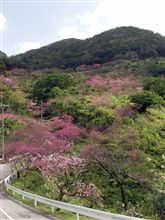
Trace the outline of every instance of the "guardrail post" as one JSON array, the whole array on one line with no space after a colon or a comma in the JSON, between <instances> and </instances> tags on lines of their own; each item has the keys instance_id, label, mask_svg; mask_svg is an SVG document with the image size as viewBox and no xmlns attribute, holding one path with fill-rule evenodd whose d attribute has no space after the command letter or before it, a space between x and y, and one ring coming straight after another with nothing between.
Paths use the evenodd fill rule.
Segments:
<instances>
[{"instance_id":1,"label":"guardrail post","mask_svg":"<svg viewBox=\"0 0 165 220\"><path fill-rule=\"evenodd\" d=\"M53 214L55 209L54 208L52 205L51 210L52 214Z\"/></svg>"},{"instance_id":2,"label":"guardrail post","mask_svg":"<svg viewBox=\"0 0 165 220\"><path fill-rule=\"evenodd\" d=\"M35 199L34 204L35 208L37 205L37 201Z\"/></svg>"},{"instance_id":3,"label":"guardrail post","mask_svg":"<svg viewBox=\"0 0 165 220\"><path fill-rule=\"evenodd\" d=\"M80 217L78 213L76 213L76 220L80 220Z\"/></svg>"},{"instance_id":4,"label":"guardrail post","mask_svg":"<svg viewBox=\"0 0 165 220\"><path fill-rule=\"evenodd\" d=\"M24 196L22 194L22 200L24 200Z\"/></svg>"},{"instance_id":5,"label":"guardrail post","mask_svg":"<svg viewBox=\"0 0 165 220\"><path fill-rule=\"evenodd\" d=\"M15 195L15 192L13 190L13 195Z\"/></svg>"}]
</instances>

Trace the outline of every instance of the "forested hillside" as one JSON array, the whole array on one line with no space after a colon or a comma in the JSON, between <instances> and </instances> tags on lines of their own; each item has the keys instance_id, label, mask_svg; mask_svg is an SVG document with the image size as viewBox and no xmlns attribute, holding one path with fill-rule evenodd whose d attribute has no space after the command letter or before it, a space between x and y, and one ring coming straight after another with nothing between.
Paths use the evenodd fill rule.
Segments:
<instances>
[{"instance_id":1,"label":"forested hillside","mask_svg":"<svg viewBox=\"0 0 165 220\"><path fill-rule=\"evenodd\" d=\"M44 68L49 68L53 67L58 68L66 68L70 67L74 68L79 66L83 64L89 65L98 63L102 64L109 61L119 59L144 59L154 57L165 57L165 38L158 34L156 34L150 31L133 27L120 27L102 33L86 40L70 39L63 40L35 50L32 50L20 55L11 57L11 62L13 66L33 69Z\"/></svg>"},{"instance_id":2,"label":"forested hillside","mask_svg":"<svg viewBox=\"0 0 165 220\"><path fill-rule=\"evenodd\" d=\"M11 157L16 159L12 162L15 169L24 168L24 172L20 173L13 183L17 187L46 197L102 210L155 220L165 220L165 94L165 56L164 38L152 32L131 27L124 27L108 31L89 39L83 41L74 39L66 40L8 59L3 53L1 64L1 74L0 79L1 91L0 95L1 101L1 108L5 112L0 114L0 121L5 123L4 132L0 126L0 140L2 143L2 132L5 136L5 162L8 162ZM54 214L62 220L66 219L71 220L76 216L58 209ZM39 206L45 211L45 207Z\"/></svg>"}]
</instances>

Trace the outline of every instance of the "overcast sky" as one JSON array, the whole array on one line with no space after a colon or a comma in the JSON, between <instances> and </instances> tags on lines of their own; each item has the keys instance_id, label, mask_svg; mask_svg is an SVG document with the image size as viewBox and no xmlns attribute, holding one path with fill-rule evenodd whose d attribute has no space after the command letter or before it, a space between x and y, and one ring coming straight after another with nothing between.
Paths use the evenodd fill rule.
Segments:
<instances>
[{"instance_id":1,"label":"overcast sky","mask_svg":"<svg viewBox=\"0 0 165 220\"><path fill-rule=\"evenodd\" d=\"M2 39L1 49L9 55L17 54L32 49L37 48L62 39L73 37L82 39L87 38L115 27L124 26L134 26L151 30L159 33L165 36L165 0L97 0L99 1L91 0L76 0L72 1L68 0L62 1L64 0L44 0L40 1L36 0L2 0L2 7L0 15L0 28Z\"/></svg>"}]
</instances>

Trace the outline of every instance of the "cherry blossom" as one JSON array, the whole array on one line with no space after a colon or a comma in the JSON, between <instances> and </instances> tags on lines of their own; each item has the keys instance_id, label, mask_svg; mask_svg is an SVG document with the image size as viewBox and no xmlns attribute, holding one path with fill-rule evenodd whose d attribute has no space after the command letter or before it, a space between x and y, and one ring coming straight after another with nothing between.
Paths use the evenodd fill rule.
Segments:
<instances>
[{"instance_id":1,"label":"cherry blossom","mask_svg":"<svg viewBox=\"0 0 165 220\"><path fill-rule=\"evenodd\" d=\"M47 181L49 181L54 184L57 188L59 193L58 198L61 201L63 201L65 195L70 196L85 197L89 198L94 196L101 197L101 193L98 190L95 185L91 183L87 183L83 182L83 177L86 171L86 169L87 161L76 156L69 155L53 154L33 161L33 166L34 166L40 169L43 175Z\"/></svg>"}]
</instances>

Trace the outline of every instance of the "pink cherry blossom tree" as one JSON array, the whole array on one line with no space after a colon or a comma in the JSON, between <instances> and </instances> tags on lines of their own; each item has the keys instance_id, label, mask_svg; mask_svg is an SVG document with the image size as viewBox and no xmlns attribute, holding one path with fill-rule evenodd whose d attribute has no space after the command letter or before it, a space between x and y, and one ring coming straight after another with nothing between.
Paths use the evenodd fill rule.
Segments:
<instances>
[{"instance_id":1,"label":"pink cherry blossom tree","mask_svg":"<svg viewBox=\"0 0 165 220\"><path fill-rule=\"evenodd\" d=\"M6 151L5 154L6 160L8 161L12 158L16 158L13 160L14 166L17 170L21 167L25 170L29 169L31 163L30 161L35 158L36 159L44 155L50 155L56 153L62 153L71 147L74 141L78 139L80 135L80 130L77 126L73 124L73 120L71 116L65 115L61 118L56 117L46 123L42 123L35 120L26 120L23 117L24 127L20 130L16 131L12 133L5 146ZM15 115L9 114L5 114L4 117L9 118L23 119L20 117Z\"/></svg>"},{"instance_id":2,"label":"pink cherry blossom tree","mask_svg":"<svg viewBox=\"0 0 165 220\"><path fill-rule=\"evenodd\" d=\"M18 171L22 169L25 174L29 169L31 165L31 162L32 158L37 158L42 156L40 155L48 155L55 152L63 152L64 149L68 147L68 143L64 140L61 140L55 137L55 136L39 123L32 123L31 121L31 124L26 125L26 127L18 131L15 131L12 135L11 133L10 138L6 138L6 143L4 148L5 150L5 158L6 162L11 162L13 165L14 169Z\"/></svg>"},{"instance_id":3,"label":"pink cherry blossom tree","mask_svg":"<svg viewBox=\"0 0 165 220\"><path fill-rule=\"evenodd\" d=\"M89 198L94 197L100 198L101 194L94 184L84 182L83 179L86 169L87 161L76 156L65 155L57 154L53 154L33 161L33 166L34 166L40 169L42 173L46 180L54 184L58 191L58 200L63 202L64 196L72 196Z\"/></svg>"},{"instance_id":4,"label":"pink cherry blossom tree","mask_svg":"<svg viewBox=\"0 0 165 220\"><path fill-rule=\"evenodd\" d=\"M55 117L51 119L51 120L47 122L47 125L49 129L56 137L60 139L70 141L68 142L73 143L73 141L76 141L80 136L81 130L78 126L73 123L73 117L65 114L61 117Z\"/></svg>"}]
</instances>

